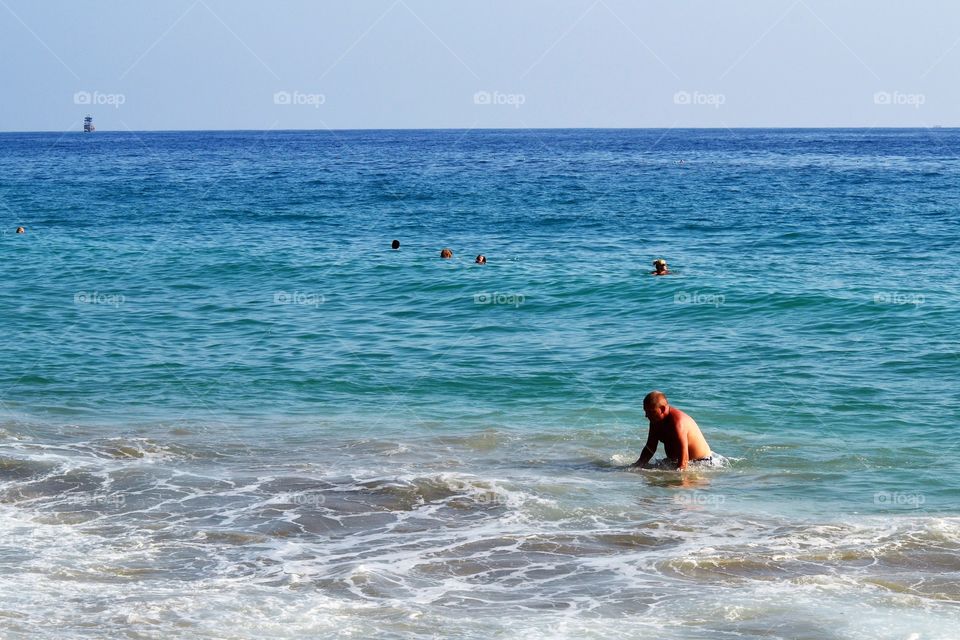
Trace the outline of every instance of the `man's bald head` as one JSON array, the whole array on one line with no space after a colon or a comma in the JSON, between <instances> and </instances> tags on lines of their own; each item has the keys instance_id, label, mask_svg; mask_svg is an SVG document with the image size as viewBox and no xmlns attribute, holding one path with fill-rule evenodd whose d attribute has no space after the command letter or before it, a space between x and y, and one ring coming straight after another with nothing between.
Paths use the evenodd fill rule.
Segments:
<instances>
[{"instance_id":1,"label":"man's bald head","mask_svg":"<svg viewBox=\"0 0 960 640\"><path fill-rule=\"evenodd\" d=\"M667 406L667 398L663 392L655 390L646 395L643 401L643 407L650 407Z\"/></svg>"},{"instance_id":2,"label":"man's bald head","mask_svg":"<svg viewBox=\"0 0 960 640\"><path fill-rule=\"evenodd\" d=\"M670 411L665 394L659 391L652 391L645 396L643 403L644 414L652 425L660 422L668 415Z\"/></svg>"}]
</instances>

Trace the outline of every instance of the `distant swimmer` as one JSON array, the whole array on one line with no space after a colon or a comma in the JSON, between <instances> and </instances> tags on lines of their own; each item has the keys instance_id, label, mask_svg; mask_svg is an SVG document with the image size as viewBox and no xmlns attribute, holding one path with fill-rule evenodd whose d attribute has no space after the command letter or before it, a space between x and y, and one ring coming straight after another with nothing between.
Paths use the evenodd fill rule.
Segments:
<instances>
[{"instance_id":1,"label":"distant swimmer","mask_svg":"<svg viewBox=\"0 0 960 640\"><path fill-rule=\"evenodd\" d=\"M652 275L659 276L671 274L671 273L665 260L661 259L657 259L652 262L655 270L651 272Z\"/></svg>"},{"instance_id":2,"label":"distant swimmer","mask_svg":"<svg viewBox=\"0 0 960 640\"><path fill-rule=\"evenodd\" d=\"M18 226L16 230L17 235L18 234L22 234L25 233L25 228L22 226Z\"/></svg>"},{"instance_id":3,"label":"distant swimmer","mask_svg":"<svg viewBox=\"0 0 960 640\"><path fill-rule=\"evenodd\" d=\"M400 241L395 239L394 239L391 244L391 248L395 250L399 249L400 247Z\"/></svg>"},{"instance_id":4,"label":"distant swimmer","mask_svg":"<svg viewBox=\"0 0 960 640\"><path fill-rule=\"evenodd\" d=\"M453 256L453 252L448 248L443 248L440 253L440 257L443 259L451 259Z\"/></svg>"},{"instance_id":5,"label":"distant swimmer","mask_svg":"<svg viewBox=\"0 0 960 640\"><path fill-rule=\"evenodd\" d=\"M486 260L485 256L481 254L476 257L475 263L480 265L484 265L486 264Z\"/></svg>"},{"instance_id":6,"label":"distant swimmer","mask_svg":"<svg viewBox=\"0 0 960 640\"><path fill-rule=\"evenodd\" d=\"M630 468L647 468L649 462L653 457L660 442L664 444L665 453L669 463L679 470L685 470L689 463L713 462L713 454L697 424L689 415L674 407L669 406L666 396L661 391L652 391L644 397L643 405L644 411L649 423L649 430L646 444L639 458Z\"/></svg>"}]
</instances>

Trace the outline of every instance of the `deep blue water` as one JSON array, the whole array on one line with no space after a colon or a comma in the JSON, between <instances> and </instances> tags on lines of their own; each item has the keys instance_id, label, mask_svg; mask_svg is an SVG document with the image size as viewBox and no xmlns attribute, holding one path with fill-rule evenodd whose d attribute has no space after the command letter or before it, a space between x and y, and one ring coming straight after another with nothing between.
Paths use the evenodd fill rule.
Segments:
<instances>
[{"instance_id":1,"label":"deep blue water","mask_svg":"<svg viewBox=\"0 0 960 640\"><path fill-rule=\"evenodd\" d=\"M683 638L950 638L959 600L960 345L960 130L801 130L537 130L0 134L0 319L0 530L0 637L80 637L98 630L113 637L348 637L623 637L623 630ZM647 429L640 400L654 388L697 419L713 449L730 459L723 468L684 474L622 471L639 453ZM668 260L673 276L650 277L654 257Z\"/></svg>"}]
</instances>

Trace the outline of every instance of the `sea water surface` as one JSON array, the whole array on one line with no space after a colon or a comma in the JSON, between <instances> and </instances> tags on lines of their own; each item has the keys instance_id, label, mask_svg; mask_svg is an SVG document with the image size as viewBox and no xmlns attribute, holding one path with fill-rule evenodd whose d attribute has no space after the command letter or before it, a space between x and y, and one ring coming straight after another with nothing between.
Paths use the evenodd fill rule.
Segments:
<instances>
[{"instance_id":1,"label":"sea water surface","mask_svg":"<svg viewBox=\"0 0 960 640\"><path fill-rule=\"evenodd\" d=\"M960 130L665 130L234 132L0 134L0 638L615 638L956 639L960 612L960 231ZM724 466L687 472L627 471L647 435L641 397L656 388L697 420ZM673 276L650 277L652 259L668 260Z\"/></svg>"}]
</instances>

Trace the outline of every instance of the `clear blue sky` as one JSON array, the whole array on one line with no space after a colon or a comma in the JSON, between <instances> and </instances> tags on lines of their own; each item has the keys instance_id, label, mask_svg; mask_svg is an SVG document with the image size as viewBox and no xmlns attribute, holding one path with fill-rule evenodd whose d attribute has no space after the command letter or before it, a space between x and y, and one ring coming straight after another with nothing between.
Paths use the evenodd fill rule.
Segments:
<instances>
[{"instance_id":1,"label":"clear blue sky","mask_svg":"<svg viewBox=\"0 0 960 640\"><path fill-rule=\"evenodd\" d=\"M960 2L881 0L345 0L255 1L242 0L86 1L0 0L0 130L77 130L85 113L92 113L100 130L548 127L960 126Z\"/></svg>"}]
</instances>

